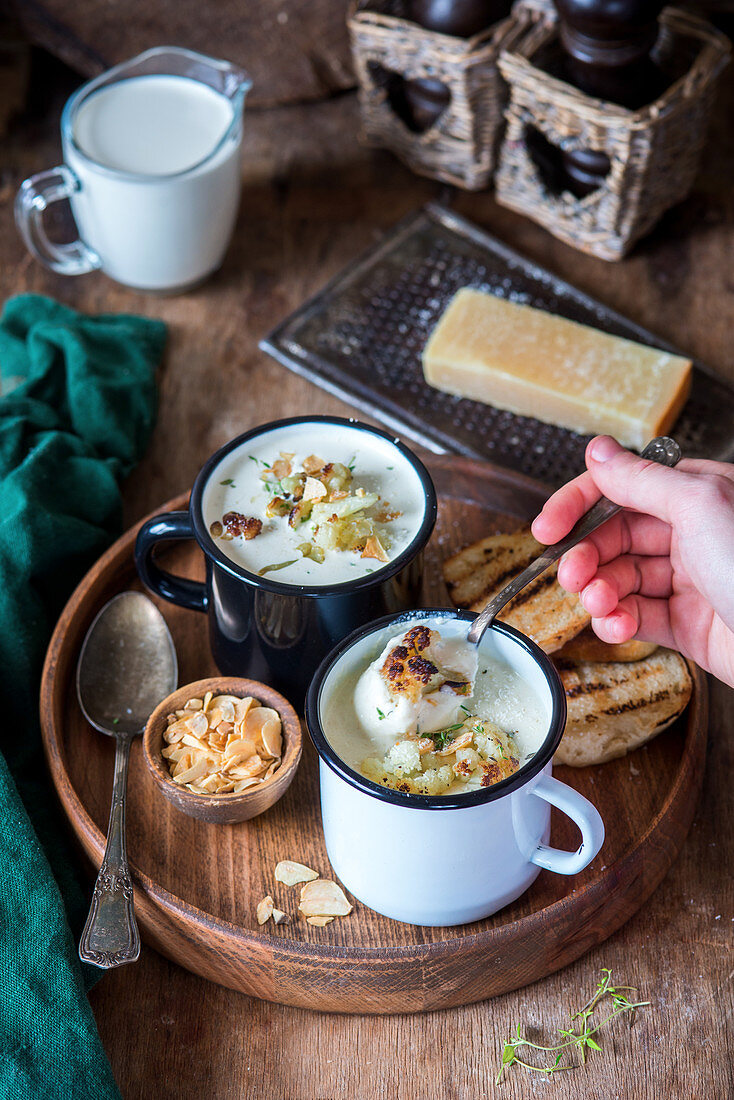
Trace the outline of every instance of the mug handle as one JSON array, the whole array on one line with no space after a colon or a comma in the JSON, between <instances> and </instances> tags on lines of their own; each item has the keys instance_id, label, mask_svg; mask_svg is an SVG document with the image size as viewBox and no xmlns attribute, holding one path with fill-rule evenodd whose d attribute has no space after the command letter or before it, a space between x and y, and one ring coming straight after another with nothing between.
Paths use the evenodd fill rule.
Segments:
<instances>
[{"instance_id":1,"label":"mug handle","mask_svg":"<svg viewBox=\"0 0 734 1100\"><path fill-rule=\"evenodd\" d=\"M595 858L602 846L605 834L604 824L598 811L592 803L571 787L548 775L543 775L529 793L558 808L575 822L582 834L581 844L575 853L538 844L529 861L543 868L564 875L573 875L584 869Z\"/></svg>"},{"instance_id":2,"label":"mug handle","mask_svg":"<svg viewBox=\"0 0 734 1100\"><path fill-rule=\"evenodd\" d=\"M16 223L28 249L39 261L52 270L63 275L79 275L100 268L101 261L98 255L79 238L74 243L56 244L48 238L43 225L43 214L51 203L64 199L81 190L81 183L72 171L64 164L51 169L34 175L22 183L15 202L15 215Z\"/></svg>"},{"instance_id":3,"label":"mug handle","mask_svg":"<svg viewBox=\"0 0 734 1100\"><path fill-rule=\"evenodd\" d=\"M143 524L137 535L134 555L138 574L145 585L154 593L166 600L188 609L206 612L208 605L207 589L204 583L176 576L160 568L154 560L154 551L157 544L163 541L194 539L194 533L189 511L174 511L153 517Z\"/></svg>"}]
</instances>

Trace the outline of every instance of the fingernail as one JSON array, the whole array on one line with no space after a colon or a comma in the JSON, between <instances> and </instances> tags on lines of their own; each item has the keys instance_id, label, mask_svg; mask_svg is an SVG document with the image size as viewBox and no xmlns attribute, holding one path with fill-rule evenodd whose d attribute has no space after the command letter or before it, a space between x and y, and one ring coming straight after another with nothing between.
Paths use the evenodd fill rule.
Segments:
<instances>
[{"instance_id":1,"label":"fingernail","mask_svg":"<svg viewBox=\"0 0 734 1100\"><path fill-rule=\"evenodd\" d=\"M590 443L588 452L590 457L595 461L602 463L619 453L622 448L612 437L606 436L601 436L594 440Z\"/></svg>"}]
</instances>

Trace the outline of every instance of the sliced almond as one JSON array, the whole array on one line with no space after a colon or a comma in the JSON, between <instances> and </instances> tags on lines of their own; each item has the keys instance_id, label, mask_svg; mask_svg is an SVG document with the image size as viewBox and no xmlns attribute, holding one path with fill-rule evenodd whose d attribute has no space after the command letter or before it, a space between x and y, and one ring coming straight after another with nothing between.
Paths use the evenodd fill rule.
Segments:
<instances>
[{"instance_id":1,"label":"sliced almond","mask_svg":"<svg viewBox=\"0 0 734 1100\"><path fill-rule=\"evenodd\" d=\"M290 886L303 882L307 883L319 877L317 872L302 864L292 861L286 860L279 862L276 866L274 874L276 880Z\"/></svg>"},{"instance_id":2,"label":"sliced almond","mask_svg":"<svg viewBox=\"0 0 734 1100\"><path fill-rule=\"evenodd\" d=\"M313 474L321 470L326 464L323 459L313 454L312 454L305 458L302 464L303 470L308 474Z\"/></svg>"},{"instance_id":3,"label":"sliced almond","mask_svg":"<svg viewBox=\"0 0 734 1100\"><path fill-rule=\"evenodd\" d=\"M230 740L227 744L224 750L224 756L225 762L235 757L239 757L241 760L245 760L256 754L256 749L253 741L246 738L235 740Z\"/></svg>"},{"instance_id":4,"label":"sliced almond","mask_svg":"<svg viewBox=\"0 0 734 1100\"><path fill-rule=\"evenodd\" d=\"M310 500L317 501L323 499L327 494L326 486L322 482L311 476L307 476L303 492L302 500Z\"/></svg>"},{"instance_id":5,"label":"sliced almond","mask_svg":"<svg viewBox=\"0 0 734 1100\"><path fill-rule=\"evenodd\" d=\"M260 779L252 777L235 781L233 787L233 793L239 793L253 786L258 785L261 781Z\"/></svg>"},{"instance_id":6,"label":"sliced almond","mask_svg":"<svg viewBox=\"0 0 734 1100\"><path fill-rule=\"evenodd\" d=\"M202 711L197 711L190 718L184 719L191 733L198 737L204 736L209 728L209 721L207 715Z\"/></svg>"},{"instance_id":7,"label":"sliced almond","mask_svg":"<svg viewBox=\"0 0 734 1100\"><path fill-rule=\"evenodd\" d=\"M251 697L245 697L238 700L235 706L235 722L238 723L243 722L249 709L255 704L255 700Z\"/></svg>"},{"instance_id":8,"label":"sliced almond","mask_svg":"<svg viewBox=\"0 0 734 1100\"><path fill-rule=\"evenodd\" d=\"M257 706L249 710L245 720L245 736L251 738L257 746L259 741L262 745L261 734L266 723L276 720L280 725L280 719L277 711L271 708Z\"/></svg>"},{"instance_id":9,"label":"sliced almond","mask_svg":"<svg viewBox=\"0 0 734 1100\"><path fill-rule=\"evenodd\" d=\"M272 914L273 919L276 924L281 924L289 922L289 917L285 912L278 909L274 907Z\"/></svg>"},{"instance_id":10,"label":"sliced almond","mask_svg":"<svg viewBox=\"0 0 734 1100\"><path fill-rule=\"evenodd\" d=\"M340 886L332 880L317 879L308 882L301 888L299 910L307 916L345 916L353 909Z\"/></svg>"},{"instance_id":11,"label":"sliced almond","mask_svg":"<svg viewBox=\"0 0 734 1100\"><path fill-rule=\"evenodd\" d=\"M452 755L460 749L465 747L471 744L473 740L473 732L469 730L455 738L451 743L441 750L436 752L436 756L443 757Z\"/></svg>"},{"instance_id":12,"label":"sliced almond","mask_svg":"<svg viewBox=\"0 0 734 1100\"><path fill-rule=\"evenodd\" d=\"M206 773L210 767L209 763L203 754L199 759L188 768L182 771L174 776L174 782L178 784L186 784L191 783L198 779Z\"/></svg>"},{"instance_id":13,"label":"sliced almond","mask_svg":"<svg viewBox=\"0 0 734 1100\"><path fill-rule=\"evenodd\" d=\"M326 916L314 915L306 918L308 924L318 927L323 927L335 919L333 916Z\"/></svg>"},{"instance_id":14,"label":"sliced almond","mask_svg":"<svg viewBox=\"0 0 734 1100\"><path fill-rule=\"evenodd\" d=\"M282 744L281 721L278 715L271 719L264 724L261 730L261 740L264 748L267 754L272 757L280 758L282 750Z\"/></svg>"},{"instance_id":15,"label":"sliced almond","mask_svg":"<svg viewBox=\"0 0 734 1100\"><path fill-rule=\"evenodd\" d=\"M274 902L272 897L268 895L258 903L256 911L256 917L259 924L262 925L268 921L273 914L274 910Z\"/></svg>"},{"instance_id":16,"label":"sliced almond","mask_svg":"<svg viewBox=\"0 0 734 1100\"><path fill-rule=\"evenodd\" d=\"M265 472L269 475L272 474L275 478L280 479L289 476L291 473L292 468L290 460L281 458L276 460L272 465L271 470Z\"/></svg>"},{"instance_id":17,"label":"sliced almond","mask_svg":"<svg viewBox=\"0 0 734 1100\"><path fill-rule=\"evenodd\" d=\"M249 778L261 775L266 769L266 765L257 754L245 762L236 766L228 765L226 771L231 776L240 779Z\"/></svg>"},{"instance_id":18,"label":"sliced almond","mask_svg":"<svg viewBox=\"0 0 734 1100\"><path fill-rule=\"evenodd\" d=\"M272 708L262 707L251 696L241 699L232 695L217 695L207 692L203 699L194 698L167 718L162 755L168 762L171 776L176 783L200 795L239 793L263 781L264 773L269 777L280 764L281 741L279 716ZM256 711L252 724L252 736L243 735L248 715Z\"/></svg>"},{"instance_id":19,"label":"sliced almond","mask_svg":"<svg viewBox=\"0 0 734 1100\"><path fill-rule=\"evenodd\" d=\"M389 558L379 538L375 535L371 535L367 539L361 555L362 558L372 558L384 562L388 562Z\"/></svg>"}]
</instances>

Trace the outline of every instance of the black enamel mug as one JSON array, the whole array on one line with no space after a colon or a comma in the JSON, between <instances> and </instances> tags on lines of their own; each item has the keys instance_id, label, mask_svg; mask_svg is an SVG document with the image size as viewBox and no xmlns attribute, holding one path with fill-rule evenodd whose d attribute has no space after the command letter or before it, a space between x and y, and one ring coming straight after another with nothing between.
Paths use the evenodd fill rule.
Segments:
<instances>
[{"instance_id":1,"label":"black enamel mug","mask_svg":"<svg viewBox=\"0 0 734 1100\"><path fill-rule=\"evenodd\" d=\"M423 553L435 525L437 507L435 490L426 468L406 446L387 433L353 420L317 416L294 418L266 423L232 440L213 455L197 475L187 511L163 513L145 522L136 539L135 563L143 583L157 595L180 606L207 613L212 654L221 673L266 681L300 704L314 672L327 653L354 629L382 616L420 605ZM205 514L216 486L227 484L220 476L271 432L275 441L283 438L283 430L315 429L323 433L325 458L329 438L352 439L394 458L388 469L401 468L415 488L419 521L409 542L394 559L376 567L373 572L333 583L290 583L250 570L224 553L221 542L212 535ZM162 541L195 539L205 556L206 579L203 583L171 574L156 564L155 548Z\"/></svg>"}]
</instances>

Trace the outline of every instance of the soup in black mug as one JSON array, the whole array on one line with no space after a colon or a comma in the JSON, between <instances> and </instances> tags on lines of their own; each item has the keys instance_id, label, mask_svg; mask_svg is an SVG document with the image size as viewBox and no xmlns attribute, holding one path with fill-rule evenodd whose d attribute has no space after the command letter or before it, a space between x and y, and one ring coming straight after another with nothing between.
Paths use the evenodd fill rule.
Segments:
<instances>
[{"instance_id":1,"label":"soup in black mug","mask_svg":"<svg viewBox=\"0 0 734 1100\"><path fill-rule=\"evenodd\" d=\"M207 461L195 480L188 511L163 513L146 522L138 534L134 556L140 577L150 590L173 603L207 613L212 654L221 673L265 680L300 703L321 660L348 632L383 615L407 609L420 602L423 552L436 522L436 493L426 469L407 447L387 433L352 420L329 417L306 417L278 421L259 426L227 443ZM154 550L159 541L195 539L205 555L206 581L202 583L170 574L156 563Z\"/></svg>"}]
</instances>

